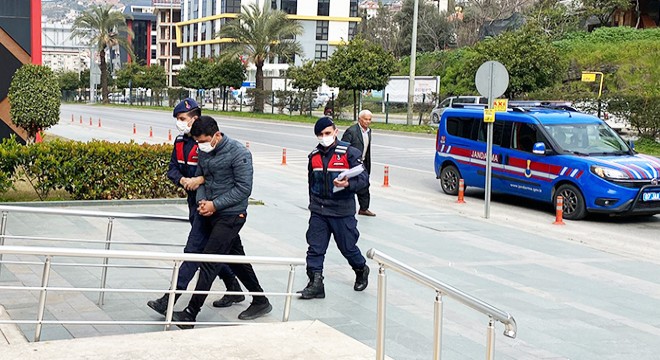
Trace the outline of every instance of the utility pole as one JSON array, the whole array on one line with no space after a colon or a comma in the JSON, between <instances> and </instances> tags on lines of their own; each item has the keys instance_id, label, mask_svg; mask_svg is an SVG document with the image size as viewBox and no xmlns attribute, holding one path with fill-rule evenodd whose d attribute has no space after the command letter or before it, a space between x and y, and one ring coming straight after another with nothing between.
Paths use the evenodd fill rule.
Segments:
<instances>
[{"instance_id":1,"label":"utility pole","mask_svg":"<svg viewBox=\"0 0 660 360\"><path fill-rule=\"evenodd\" d=\"M410 68L409 80L408 97L407 121L407 125L412 125L413 121L414 92L416 58L417 27L418 18L418 14L419 0L414 0L414 9L412 29L411 51Z\"/></svg>"}]
</instances>

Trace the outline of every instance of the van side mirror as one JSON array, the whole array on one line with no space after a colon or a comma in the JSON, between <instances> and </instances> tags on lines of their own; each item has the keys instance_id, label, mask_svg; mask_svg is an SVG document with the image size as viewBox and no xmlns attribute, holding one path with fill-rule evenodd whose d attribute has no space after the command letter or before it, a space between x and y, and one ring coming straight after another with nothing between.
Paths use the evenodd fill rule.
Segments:
<instances>
[{"instance_id":1,"label":"van side mirror","mask_svg":"<svg viewBox=\"0 0 660 360\"><path fill-rule=\"evenodd\" d=\"M634 142L633 140L629 140L629 146L634 152L635 148Z\"/></svg>"},{"instance_id":2,"label":"van side mirror","mask_svg":"<svg viewBox=\"0 0 660 360\"><path fill-rule=\"evenodd\" d=\"M538 142L534 144L533 149L533 153L537 155L545 155L546 151L546 148L544 143L542 142Z\"/></svg>"}]
</instances>

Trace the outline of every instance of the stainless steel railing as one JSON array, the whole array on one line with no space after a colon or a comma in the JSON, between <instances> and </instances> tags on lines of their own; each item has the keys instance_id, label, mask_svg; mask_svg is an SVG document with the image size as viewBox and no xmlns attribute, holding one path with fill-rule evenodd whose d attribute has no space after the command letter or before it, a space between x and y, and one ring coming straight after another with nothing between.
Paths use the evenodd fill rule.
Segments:
<instances>
[{"instance_id":1,"label":"stainless steel railing","mask_svg":"<svg viewBox=\"0 0 660 360\"><path fill-rule=\"evenodd\" d=\"M367 257L379 263L378 280L377 317L377 338L376 359L381 360L385 358L385 330L386 308L386 268L391 269L419 283L435 290L436 294L434 305L434 349L433 360L441 360L441 344L442 336L443 304L442 297L445 295L483 314L488 316L486 352L487 350L487 360L494 360L494 347L495 339L494 322L497 321L505 325L504 335L511 338L515 338L517 333L517 326L514 318L509 314L448 284L439 281L377 250L373 248L367 252Z\"/></svg>"},{"instance_id":2,"label":"stainless steel railing","mask_svg":"<svg viewBox=\"0 0 660 360\"><path fill-rule=\"evenodd\" d=\"M172 320L175 294L237 294L275 296L285 296L285 300L282 321L288 321L292 297L301 295L293 292L293 285L295 273L295 266L305 265L305 258L286 258L254 256L239 256L183 253L159 253L138 251L56 248L29 246L0 246L0 255L21 255L44 256L41 286L37 287L23 286L0 286L0 290L13 290L40 291L37 315L37 320L0 320L0 323L25 324L36 324L34 341L39 342L41 335L42 325L47 324L105 325L109 324L118 325L144 325L165 324L164 330L168 330L172 325L183 324ZM115 259L151 260L172 261L173 267L170 288L164 292L170 294L165 321L96 321L92 320L82 321L44 320L48 292L90 292L147 293L161 293L165 290L130 289L126 288L109 289L104 287L99 288L55 287L49 286L50 273L54 257L69 257ZM185 261L224 263L244 263L289 266L288 278L286 292L282 293L274 292L244 292L177 290L176 286L180 264ZM202 322L207 325L218 324L229 324L214 322Z\"/></svg>"},{"instance_id":3,"label":"stainless steel railing","mask_svg":"<svg viewBox=\"0 0 660 360\"><path fill-rule=\"evenodd\" d=\"M156 221L189 222L188 217L163 215L156 215L133 213L127 213L64 209L42 208L0 205L0 210L2 214L0 221L0 246L4 245L7 238L21 239L44 240L86 243L104 243L106 251L111 249L113 228L115 219L126 219ZM8 215L10 212L15 213L27 213L51 215L90 217L108 218L105 240L93 240L47 237L13 236L5 234L8 221ZM105 288L107 280L108 259L103 257L100 283L100 287ZM134 245L157 245L174 246L174 244L146 243L134 244L136 243L130 243ZM99 293L98 304L103 306L104 300L104 292ZM2 269L3 256L0 252L0 274ZM123 244L129 244L125 242L120 242Z\"/></svg>"}]
</instances>

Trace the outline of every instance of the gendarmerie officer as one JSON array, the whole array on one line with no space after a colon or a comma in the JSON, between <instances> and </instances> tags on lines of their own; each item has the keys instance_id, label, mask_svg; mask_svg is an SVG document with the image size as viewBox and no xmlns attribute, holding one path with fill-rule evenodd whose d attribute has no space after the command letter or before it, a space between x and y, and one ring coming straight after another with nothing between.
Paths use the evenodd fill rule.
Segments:
<instances>
[{"instance_id":1,"label":"gendarmerie officer","mask_svg":"<svg viewBox=\"0 0 660 360\"><path fill-rule=\"evenodd\" d=\"M310 200L309 209L311 213L306 238L308 245L306 264L309 281L306 287L300 292L303 299L325 298L323 270L324 258L332 235L340 251L356 274L354 291L362 291L368 286L369 268L357 245L359 234L357 227L355 193L368 186L368 175L366 170L351 178L338 178L341 172L358 167L363 167L360 151L343 142L337 140L338 130L330 117L322 117L315 124L314 131L320 144L310 153L308 167L309 198Z\"/></svg>"}]
</instances>

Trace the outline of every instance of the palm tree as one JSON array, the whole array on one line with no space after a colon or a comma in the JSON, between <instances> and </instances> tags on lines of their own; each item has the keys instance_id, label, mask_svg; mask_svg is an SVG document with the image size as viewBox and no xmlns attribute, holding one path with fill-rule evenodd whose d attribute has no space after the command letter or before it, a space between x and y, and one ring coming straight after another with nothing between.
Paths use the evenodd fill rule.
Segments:
<instances>
[{"instance_id":1,"label":"palm tree","mask_svg":"<svg viewBox=\"0 0 660 360\"><path fill-rule=\"evenodd\" d=\"M102 95L103 103L108 103L108 68L106 60L106 49L119 45L128 51L130 56L134 56L131 47L126 36L133 37L132 31L127 27L126 20L121 12L113 10L112 4L104 6L96 6L81 13L79 17L74 20L72 37L78 36L90 38L90 44L95 46L99 54L100 61L101 81Z\"/></svg>"},{"instance_id":2,"label":"palm tree","mask_svg":"<svg viewBox=\"0 0 660 360\"><path fill-rule=\"evenodd\" d=\"M224 57L234 57L238 55L243 55L256 66L256 87L257 91L255 95L254 112L263 112L264 102L263 66L267 59L271 59L276 55L289 57L295 54L302 54L302 49L299 43L295 40L295 36L302 34L304 28L297 22L287 18L287 14L282 11L273 10L265 4L261 9L256 3L243 7L243 11L238 15L236 20L231 21L223 26L217 36L232 39L222 53Z\"/></svg>"}]
</instances>

